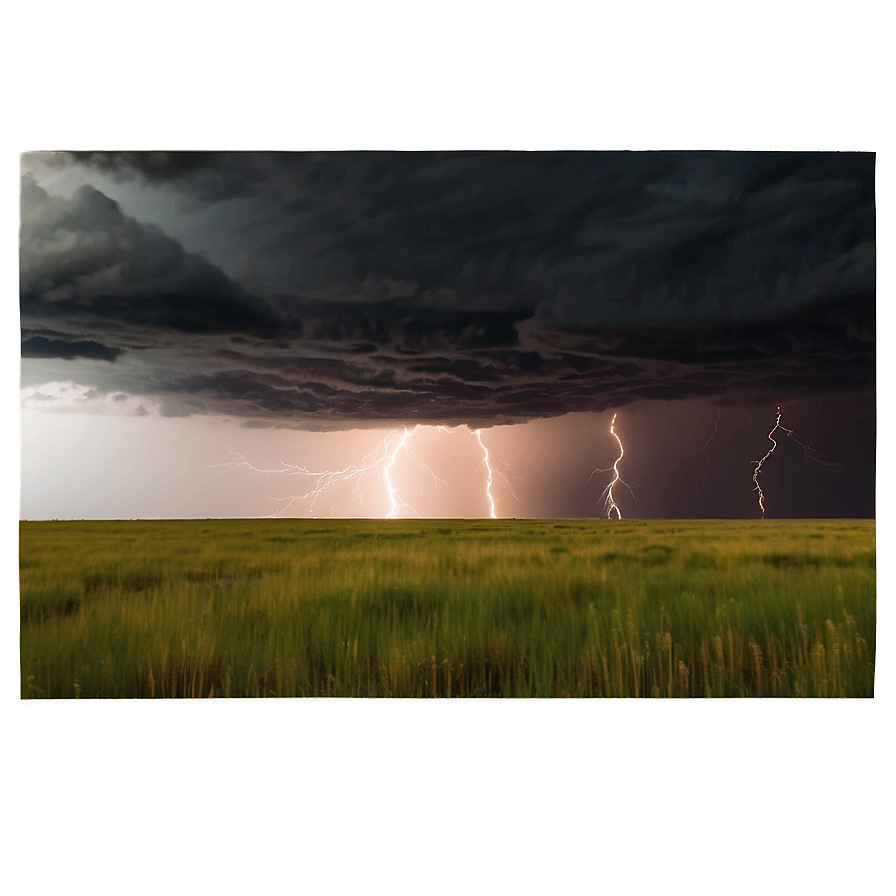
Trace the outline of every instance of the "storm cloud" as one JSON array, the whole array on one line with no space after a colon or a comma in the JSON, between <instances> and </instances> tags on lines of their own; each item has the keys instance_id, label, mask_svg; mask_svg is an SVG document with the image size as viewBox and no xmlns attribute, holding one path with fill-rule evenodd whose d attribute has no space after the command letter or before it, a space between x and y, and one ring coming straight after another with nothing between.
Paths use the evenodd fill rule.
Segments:
<instances>
[{"instance_id":1,"label":"storm cloud","mask_svg":"<svg viewBox=\"0 0 896 896\"><path fill-rule=\"evenodd\" d=\"M106 360L111 362L122 354L122 350L109 347L91 340L72 341L49 338L41 335L33 335L27 331L23 331L23 338L21 350L23 358L59 358L69 360L77 358Z\"/></svg>"},{"instance_id":2,"label":"storm cloud","mask_svg":"<svg viewBox=\"0 0 896 896\"><path fill-rule=\"evenodd\" d=\"M274 336L283 328L272 312L203 258L186 252L180 244L152 226L146 226L123 214L118 204L89 186L82 187L69 200L50 196L29 177L22 183L22 216L20 266L20 296L23 327L33 322L55 324L69 333L93 333L110 339L135 337L151 344L159 340L161 332L215 334L233 332Z\"/></svg>"},{"instance_id":3,"label":"storm cloud","mask_svg":"<svg viewBox=\"0 0 896 896\"><path fill-rule=\"evenodd\" d=\"M373 425L387 421L501 423L618 406L645 399L707 397L717 401L874 388L875 304L874 155L857 153L130 153L24 155L26 172L65 171L86 181L69 195L55 195L26 173L22 186L21 301L24 357L104 360L103 385L188 409L314 428ZM167 227L141 222L127 212L128 187L167 192L180 210ZM208 223L195 238L172 238L187 219ZM88 183L102 173L119 202ZM219 265L206 260L214 246L227 246Z\"/></svg>"}]
</instances>

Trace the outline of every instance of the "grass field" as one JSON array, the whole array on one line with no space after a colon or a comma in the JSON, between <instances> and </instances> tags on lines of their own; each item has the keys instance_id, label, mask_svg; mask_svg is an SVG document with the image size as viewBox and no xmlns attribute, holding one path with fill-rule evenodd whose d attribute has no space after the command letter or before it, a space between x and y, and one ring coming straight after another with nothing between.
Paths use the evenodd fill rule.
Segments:
<instances>
[{"instance_id":1,"label":"grass field","mask_svg":"<svg viewBox=\"0 0 896 896\"><path fill-rule=\"evenodd\" d=\"M20 526L21 628L21 694L27 698L290 696L432 697L535 696L873 696L875 645L875 533L873 521L333 521L280 519L257 521L23 522Z\"/></svg>"}]
</instances>

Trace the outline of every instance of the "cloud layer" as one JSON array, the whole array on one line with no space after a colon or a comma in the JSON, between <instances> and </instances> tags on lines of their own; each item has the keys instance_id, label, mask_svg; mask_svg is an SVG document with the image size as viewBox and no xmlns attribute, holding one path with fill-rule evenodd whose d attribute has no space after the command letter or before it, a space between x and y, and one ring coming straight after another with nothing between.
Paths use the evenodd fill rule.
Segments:
<instances>
[{"instance_id":1,"label":"cloud layer","mask_svg":"<svg viewBox=\"0 0 896 896\"><path fill-rule=\"evenodd\" d=\"M647 398L711 397L723 401L874 387L874 156L848 153L198 153L62 154L32 161L110 178L123 185L119 203L88 185L68 196L52 195L30 177L23 178L21 250L23 357L91 360L92 386L150 396L175 412L205 411L318 429L399 421L497 423L617 406ZM190 247L126 213L128 184L180 196L182 213L213 221L205 241L241 248L243 275L227 274Z\"/></svg>"}]
</instances>

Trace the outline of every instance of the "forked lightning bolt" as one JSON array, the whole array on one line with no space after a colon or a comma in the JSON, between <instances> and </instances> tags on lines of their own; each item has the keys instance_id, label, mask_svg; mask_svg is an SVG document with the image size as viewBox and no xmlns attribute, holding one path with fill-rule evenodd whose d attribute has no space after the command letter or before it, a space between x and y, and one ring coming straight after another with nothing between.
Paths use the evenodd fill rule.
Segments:
<instances>
[{"instance_id":1,"label":"forked lightning bolt","mask_svg":"<svg viewBox=\"0 0 896 896\"><path fill-rule=\"evenodd\" d=\"M613 488L618 484L622 484L631 492L631 488L621 478L618 467L624 456L624 449L621 441L615 430L616 413L614 413L610 428L610 433L615 439L619 448L619 455L611 468L598 468L593 471L588 481L598 472L613 472L614 476L612 480L603 491L602 496L608 520L612 519L615 511L616 519L622 519L621 512L614 499Z\"/></svg>"},{"instance_id":2,"label":"forked lightning bolt","mask_svg":"<svg viewBox=\"0 0 896 896\"><path fill-rule=\"evenodd\" d=\"M782 414L781 408L778 406L775 425L768 435L769 440L773 445L759 461L753 461L756 465L752 478L754 485L754 489L758 494L758 503L763 519L765 514L764 494L759 483L758 477L763 465L775 451L778 443L774 438L774 433L779 430L783 432L803 449L805 458L812 461L825 466L837 466L823 460L819 454L810 446L804 444L797 439L792 430L782 426L780 422Z\"/></svg>"}]
</instances>

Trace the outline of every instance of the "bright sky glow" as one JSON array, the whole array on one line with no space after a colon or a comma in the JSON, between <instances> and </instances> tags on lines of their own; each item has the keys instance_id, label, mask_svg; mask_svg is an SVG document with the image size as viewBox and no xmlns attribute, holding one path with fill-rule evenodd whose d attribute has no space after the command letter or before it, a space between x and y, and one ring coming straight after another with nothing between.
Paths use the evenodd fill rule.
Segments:
<instances>
[{"instance_id":1,"label":"bright sky glow","mask_svg":"<svg viewBox=\"0 0 896 896\"><path fill-rule=\"evenodd\" d=\"M324 432L241 426L240 421L212 416L163 417L151 403L127 395L99 396L69 381L51 382L22 389L22 484L20 512L23 518L325 517L542 518L607 515L631 517L748 516L756 509L753 475L757 447L769 441L760 423L768 408L720 409L701 403L645 403L614 419L606 414L579 414L477 430L464 426L416 426ZM790 501L824 500L864 474L862 467L812 463L814 449L796 441L800 451L778 458L782 479L776 486L776 513ZM790 418L816 442L803 406L790 411ZM851 442L825 443L825 457L847 457ZM625 466L625 484L638 494L637 504L627 491L617 492ZM843 427L843 439L850 438L851 427Z\"/></svg>"}]
</instances>

